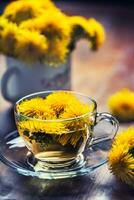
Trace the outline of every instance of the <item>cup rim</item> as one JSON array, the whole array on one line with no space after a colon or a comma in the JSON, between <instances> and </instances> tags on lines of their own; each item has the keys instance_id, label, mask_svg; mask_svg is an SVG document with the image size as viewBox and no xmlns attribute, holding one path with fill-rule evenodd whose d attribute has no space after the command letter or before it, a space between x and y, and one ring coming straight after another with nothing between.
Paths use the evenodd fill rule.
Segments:
<instances>
[{"instance_id":1,"label":"cup rim","mask_svg":"<svg viewBox=\"0 0 134 200\"><path fill-rule=\"evenodd\" d=\"M95 100L89 97L89 96L82 93L71 90L70 91L68 90L47 90L49 91L44 91L32 93L21 98L16 102L14 106L14 110L15 116L24 117L25 119L37 121L43 122L47 122L47 123L51 122L55 123L54 122L58 123L56 122L64 122L68 121L77 120L89 115L90 114L94 114L96 112L97 108L97 104ZM84 114L77 117L62 119L46 120L35 118L29 117L25 115L18 113L16 109L17 105L22 101L27 98L37 95L45 94L48 93L59 92L61 91L66 92L81 96L86 98L93 103L94 106L92 111L90 112L88 112Z\"/></svg>"}]
</instances>

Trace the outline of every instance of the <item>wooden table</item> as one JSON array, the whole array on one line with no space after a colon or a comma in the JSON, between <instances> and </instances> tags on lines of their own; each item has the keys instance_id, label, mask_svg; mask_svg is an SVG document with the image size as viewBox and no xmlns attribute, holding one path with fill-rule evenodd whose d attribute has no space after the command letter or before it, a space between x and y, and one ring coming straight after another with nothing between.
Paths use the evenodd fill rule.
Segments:
<instances>
[{"instance_id":1,"label":"wooden table","mask_svg":"<svg viewBox=\"0 0 134 200\"><path fill-rule=\"evenodd\" d=\"M97 100L98 104L98 111L107 110L106 103L108 95L123 87L127 87L134 89L134 28L133 22L134 20L134 10L133 6L128 9L124 7L100 6L93 6L81 4L68 4L63 3L58 6L63 8L68 14L84 15L87 17L94 17L103 23L106 29L107 35L107 39L105 44L99 51L94 53L88 50L87 42L81 41L77 44L77 49L73 52L72 59L72 89L78 91L88 94ZM116 180L116 179L109 171L106 164L95 172L88 176L62 180L46 181L41 181L37 179L25 177L17 174L1 163L0 166L0 200L130 200L134 199L134 190L130 187ZM6 134L15 129L15 126L13 118L13 107L0 96L0 134ZM0 77L4 73L5 69L3 57L1 55L0 60Z\"/></svg>"}]
</instances>

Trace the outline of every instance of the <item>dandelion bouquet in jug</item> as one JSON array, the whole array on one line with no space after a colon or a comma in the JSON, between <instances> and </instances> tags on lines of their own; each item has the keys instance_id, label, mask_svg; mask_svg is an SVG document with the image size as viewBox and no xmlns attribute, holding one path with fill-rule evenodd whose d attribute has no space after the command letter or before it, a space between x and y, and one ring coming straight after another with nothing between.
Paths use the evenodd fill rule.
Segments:
<instances>
[{"instance_id":1,"label":"dandelion bouquet in jug","mask_svg":"<svg viewBox=\"0 0 134 200\"><path fill-rule=\"evenodd\" d=\"M84 17L76 16L69 16L65 14L59 9L49 0L19 0L10 3L5 9L2 16L0 18L0 52L7 56L19 59L26 63L31 64L38 61L42 63L46 63L52 66L59 66L59 64L64 63L68 57L70 53L74 48L76 43L79 39L84 38L89 41L89 47L92 49L98 49L103 43L105 39L105 35L103 26L98 22L94 19L85 19Z\"/></svg>"},{"instance_id":2,"label":"dandelion bouquet in jug","mask_svg":"<svg viewBox=\"0 0 134 200\"><path fill-rule=\"evenodd\" d=\"M70 16L64 13L49 0L18 0L10 3L5 9L0 19L0 53L4 55L6 63L7 70L4 74L1 82L2 94L5 99L11 102L15 102L22 97L35 92L47 90L71 90L71 54L78 40L82 39L86 39L89 44L89 49L96 50L104 43L105 37L105 32L103 26L93 18L89 19L79 16Z\"/></svg>"}]
</instances>

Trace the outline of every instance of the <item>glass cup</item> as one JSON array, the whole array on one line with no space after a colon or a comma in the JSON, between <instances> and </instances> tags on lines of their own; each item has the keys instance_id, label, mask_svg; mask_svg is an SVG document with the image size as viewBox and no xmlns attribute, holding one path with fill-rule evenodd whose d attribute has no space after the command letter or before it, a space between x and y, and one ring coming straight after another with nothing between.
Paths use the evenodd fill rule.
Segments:
<instances>
[{"instance_id":1,"label":"glass cup","mask_svg":"<svg viewBox=\"0 0 134 200\"><path fill-rule=\"evenodd\" d=\"M118 121L111 115L107 113L97 113L97 105L95 101L87 96L75 92L69 91L65 91L72 94L76 96L82 103L87 104L92 108L91 111L85 114L78 117L71 118L65 119L47 120L43 120L32 117L25 116L17 112L17 106L25 100L29 100L36 97L40 97L45 98L52 93L57 91L47 91L45 92L41 92L32 94L24 97L17 102L15 106L15 118L18 131L30 153L32 155L32 159L36 165L36 167L38 162L38 171L42 171L48 169L59 169L73 166L77 163L84 162L84 151L90 146L104 140L113 139L118 129ZM105 123L111 126L106 128L107 130L104 129L101 133L95 133L95 129L98 124L105 124ZM74 110L79 108L74 107ZM39 131L37 133L37 127Z\"/></svg>"}]
</instances>

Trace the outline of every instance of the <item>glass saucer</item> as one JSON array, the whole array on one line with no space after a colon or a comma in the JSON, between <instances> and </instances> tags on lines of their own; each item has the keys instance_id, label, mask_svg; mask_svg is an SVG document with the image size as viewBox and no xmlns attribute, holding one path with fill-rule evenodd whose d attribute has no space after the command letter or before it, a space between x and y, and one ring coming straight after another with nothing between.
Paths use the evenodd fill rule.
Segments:
<instances>
[{"instance_id":1,"label":"glass saucer","mask_svg":"<svg viewBox=\"0 0 134 200\"><path fill-rule=\"evenodd\" d=\"M66 167L65 169L49 170L38 171L36 165L36 168L33 161L33 157L29 152L24 143L22 139L19 135L17 131L13 131L5 136L5 137L0 138L0 159L3 163L16 171L21 174L27 176L37 177L41 179L57 179L73 177L79 176L86 175L90 173L94 170L98 168L107 162L107 154L111 144L111 140L106 140L97 144L95 144L87 148L88 149L84 152L84 156L82 155L78 158L78 162L77 162L71 167Z\"/></svg>"}]
</instances>

